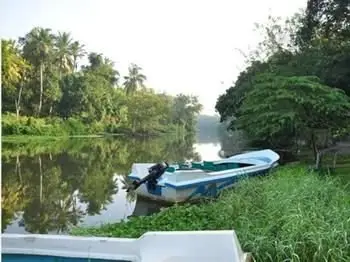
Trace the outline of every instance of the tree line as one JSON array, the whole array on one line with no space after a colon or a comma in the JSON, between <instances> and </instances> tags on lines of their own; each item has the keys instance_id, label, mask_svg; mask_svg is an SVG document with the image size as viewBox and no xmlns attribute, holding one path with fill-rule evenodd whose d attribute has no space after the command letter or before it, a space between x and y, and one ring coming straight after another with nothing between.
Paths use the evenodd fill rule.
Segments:
<instances>
[{"instance_id":1,"label":"tree line","mask_svg":"<svg viewBox=\"0 0 350 262\"><path fill-rule=\"evenodd\" d=\"M229 121L231 130L236 129L243 131L255 145L266 146L277 148L289 148L298 149L302 145L310 146L315 154L322 148L326 147L338 140L348 136L350 131L350 5L349 0L308 0L305 10L285 20L277 17L269 17L268 23L264 25L257 25L257 29L264 33L264 38L255 50L246 55L247 67L242 71L233 85L217 99L216 110L220 113L221 121Z\"/></svg>"},{"instance_id":2,"label":"tree line","mask_svg":"<svg viewBox=\"0 0 350 262\"><path fill-rule=\"evenodd\" d=\"M200 112L202 107L196 96L188 96L184 94L173 96L163 93L157 93L152 89L146 87L144 83L147 78L141 67L135 64L131 64L128 69L128 75L122 76L114 67L114 63L102 54L93 52L87 53L84 45L72 39L70 33L64 32L53 33L51 29L47 28L36 27L24 36L16 40L10 39L1 41L2 59L2 102L3 118L3 134L42 134L66 132L70 133L121 132L146 134L172 131L183 132L194 132L196 115ZM87 56L89 63L78 68L79 61Z\"/></svg>"}]
</instances>

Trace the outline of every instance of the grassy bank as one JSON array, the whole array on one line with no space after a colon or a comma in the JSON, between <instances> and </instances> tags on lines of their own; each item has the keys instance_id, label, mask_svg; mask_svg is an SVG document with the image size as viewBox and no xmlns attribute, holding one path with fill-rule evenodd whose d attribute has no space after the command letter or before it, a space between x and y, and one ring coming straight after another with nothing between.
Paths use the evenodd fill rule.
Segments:
<instances>
[{"instance_id":1,"label":"grassy bank","mask_svg":"<svg viewBox=\"0 0 350 262\"><path fill-rule=\"evenodd\" d=\"M71 232L75 235L86 235L124 237L137 237L148 231L177 230L211 230L234 229L237 233L243 248L246 252L252 252L256 261L350 261L350 193L345 187L344 183L333 177L319 176L313 173L309 173L303 166L282 167L271 176L243 181L233 190L229 190L223 193L218 200L196 205L174 206L148 217L135 217L126 222L115 224L110 224L95 228L77 228Z\"/></svg>"}]
</instances>

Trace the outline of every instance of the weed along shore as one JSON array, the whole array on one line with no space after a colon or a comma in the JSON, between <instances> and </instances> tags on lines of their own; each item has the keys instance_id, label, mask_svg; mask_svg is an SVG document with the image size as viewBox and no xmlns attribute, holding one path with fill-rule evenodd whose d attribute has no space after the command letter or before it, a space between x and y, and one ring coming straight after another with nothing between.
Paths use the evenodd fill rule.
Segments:
<instances>
[{"instance_id":1,"label":"weed along shore","mask_svg":"<svg viewBox=\"0 0 350 262\"><path fill-rule=\"evenodd\" d=\"M251 252L256 261L350 261L350 255L350 193L344 182L335 175L327 176L310 171L306 166L296 165L287 165L278 169L268 176L260 178L252 178L239 182L236 187L222 193L218 199L207 201L197 204L174 205L150 216L134 217L120 223L108 224L99 227L83 228L76 228L72 230L71 235L122 237L138 237L148 231L203 230L235 230L244 251Z\"/></svg>"}]
</instances>

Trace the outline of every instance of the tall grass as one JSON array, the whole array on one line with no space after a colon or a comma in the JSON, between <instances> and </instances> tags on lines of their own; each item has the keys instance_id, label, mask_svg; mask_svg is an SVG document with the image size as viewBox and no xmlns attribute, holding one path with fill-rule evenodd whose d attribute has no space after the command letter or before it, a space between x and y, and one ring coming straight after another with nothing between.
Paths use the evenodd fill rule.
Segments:
<instances>
[{"instance_id":1,"label":"tall grass","mask_svg":"<svg viewBox=\"0 0 350 262\"><path fill-rule=\"evenodd\" d=\"M148 231L197 230L212 230L231 229L235 230L244 250L253 253L255 261L350 261L350 195L344 184L339 182L335 177L320 176L309 172L304 167L283 167L269 177L252 179L240 182L235 189L224 192L218 200L208 202L197 205L173 206L149 217L135 217L126 222L115 224L109 224L96 228L77 228L71 233L78 235L112 236L117 237L138 237Z\"/></svg>"}]
</instances>

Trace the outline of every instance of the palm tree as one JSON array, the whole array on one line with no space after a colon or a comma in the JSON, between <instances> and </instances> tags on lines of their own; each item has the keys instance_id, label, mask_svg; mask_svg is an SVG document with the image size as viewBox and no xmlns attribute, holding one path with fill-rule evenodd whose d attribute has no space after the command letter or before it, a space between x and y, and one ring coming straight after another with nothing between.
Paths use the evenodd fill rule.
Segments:
<instances>
[{"instance_id":1,"label":"palm tree","mask_svg":"<svg viewBox=\"0 0 350 262\"><path fill-rule=\"evenodd\" d=\"M144 87L144 86L143 82L147 79L145 75L144 75L139 72L143 69L142 68L135 64L131 64L128 69L129 71L129 75L124 77L125 80L124 85L127 95L132 94L136 91L139 86Z\"/></svg>"},{"instance_id":2,"label":"palm tree","mask_svg":"<svg viewBox=\"0 0 350 262\"><path fill-rule=\"evenodd\" d=\"M72 53L71 49L72 41L71 37L69 33L63 32L64 33L59 32L57 37L55 39L55 59L58 64L60 79L62 78L62 73L69 73L73 71L74 67L74 65Z\"/></svg>"},{"instance_id":3,"label":"palm tree","mask_svg":"<svg viewBox=\"0 0 350 262\"><path fill-rule=\"evenodd\" d=\"M23 45L23 54L26 59L32 63L35 67L39 68L40 76L40 94L38 110L38 115L40 115L42 106L43 96L43 77L45 66L52 57L53 45L54 40L54 36L51 32L51 29L45 28L36 27L30 31L24 38L20 38L20 40Z\"/></svg>"},{"instance_id":4,"label":"palm tree","mask_svg":"<svg viewBox=\"0 0 350 262\"><path fill-rule=\"evenodd\" d=\"M75 72L77 69L77 63L78 59L84 57L84 56L86 53L86 51L84 49L84 45L82 45L77 41L76 41L71 44L70 49L73 60L73 67Z\"/></svg>"}]
</instances>

